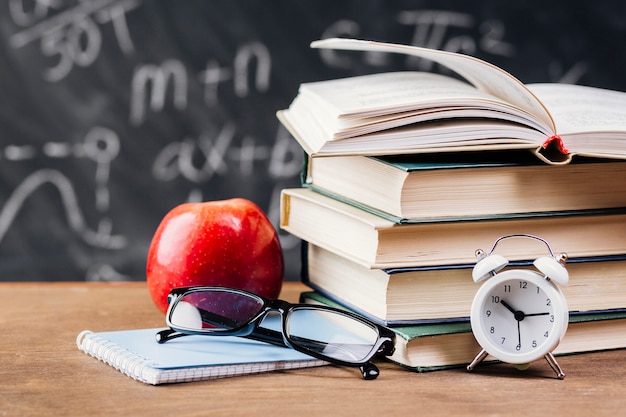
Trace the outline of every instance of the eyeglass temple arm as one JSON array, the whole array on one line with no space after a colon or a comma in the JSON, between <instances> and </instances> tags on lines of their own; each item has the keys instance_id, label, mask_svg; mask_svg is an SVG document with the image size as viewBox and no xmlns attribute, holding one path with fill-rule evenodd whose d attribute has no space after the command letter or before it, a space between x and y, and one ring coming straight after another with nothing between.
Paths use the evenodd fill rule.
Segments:
<instances>
[{"instance_id":1,"label":"eyeglass temple arm","mask_svg":"<svg viewBox=\"0 0 626 417\"><path fill-rule=\"evenodd\" d=\"M362 374L363 379L368 380L372 380L377 378L380 373L379 369L376 365L371 362L367 362L359 367ZM386 356L390 356L394 353L395 347L393 339L389 339L385 341L377 352L377 356L379 354Z\"/></svg>"},{"instance_id":2,"label":"eyeglass temple arm","mask_svg":"<svg viewBox=\"0 0 626 417\"><path fill-rule=\"evenodd\" d=\"M288 347L285 343L283 337L282 332L258 326L255 326L252 332L253 333L241 335L241 336L249 339L263 342L282 347ZM226 325L227 327L234 328L239 326L239 322L205 310L200 310L202 321L210 324L222 326Z\"/></svg>"},{"instance_id":3,"label":"eyeglass temple arm","mask_svg":"<svg viewBox=\"0 0 626 417\"><path fill-rule=\"evenodd\" d=\"M367 380L371 380L375 379L379 376L380 372L378 367L374 364L371 362L367 362L359 367L360 370L362 375L363 379Z\"/></svg>"},{"instance_id":4,"label":"eyeglass temple arm","mask_svg":"<svg viewBox=\"0 0 626 417\"><path fill-rule=\"evenodd\" d=\"M278 342L276 338L276 333L280 333L272 330L261 328L257 328L257 333L255 333L245 336L247 338L264 342L283 347L287 347L282 340L282 334ZM371 362L368 362L359 366L363 379L368 380L376 379L380 373L379 368ZM159 331L156 335L156 341L160 344L179 337L189 336L189 334L178 332L172 329Z\"/></svg>"},{"instance_id":5,"label":"eyeglass temple arm","mask_svg":"<svg viewBox=\"0 0 626 417\"><path fill-rule=\"evenodd\" d=\"M288 347L285 343L283 337L282 332L273 330L267 328L256 326L252 333L243 335L231 334L232 335L244 337L249 339L263 342L282 347ZM235 321L206 310L199 310L203 322L214 325L230 327L232 328L237 327L238 323ZM159 331L156 335L156 339L158 343L163 343L176 338L189 335L194 333L187 333L179 332L173 329L166 329L168 330ZM215 333L212 335L219 335L219 333Z\"/></svg>"},{"instance_id":6,"label":"eyeglass temple arm","mask_svg":"<svg viewBox=\"0 0 626 417\"><path fill-rule=\"evenodd\" d=\"M249 339L263 342L282 347L288 347L283 340L282 333L274 330L263 328L256 328L251 334L239 336ZM162 330L156 333L156 341L161 344L180 337L194 335L189 333L182 333L170 328L171 329ZM216 333L211 334L216 336Z\"/></svg>"}]
</instances>

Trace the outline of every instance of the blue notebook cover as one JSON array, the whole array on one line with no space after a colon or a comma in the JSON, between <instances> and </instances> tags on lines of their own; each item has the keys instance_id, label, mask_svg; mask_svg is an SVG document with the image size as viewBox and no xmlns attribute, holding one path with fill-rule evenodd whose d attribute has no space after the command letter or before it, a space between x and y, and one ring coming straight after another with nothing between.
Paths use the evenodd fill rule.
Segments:
<instances>
[{"instance_id":1,"label":"blue notebook cover","mask_svg":"<svg viewBox=\"0 0 626 417\"><path fill-rule=\"evenodd\" d=\"M111 366L134 379L153 385L204 380L251 374L279 370L318 366L328 363L290 349L238 337L222 336L187 336L160 344L156 342L155 335L160 329L148 329L126 330L95 333L87 330L80 333L76 341L79 349Z\"/></svg>"}]
</instances>

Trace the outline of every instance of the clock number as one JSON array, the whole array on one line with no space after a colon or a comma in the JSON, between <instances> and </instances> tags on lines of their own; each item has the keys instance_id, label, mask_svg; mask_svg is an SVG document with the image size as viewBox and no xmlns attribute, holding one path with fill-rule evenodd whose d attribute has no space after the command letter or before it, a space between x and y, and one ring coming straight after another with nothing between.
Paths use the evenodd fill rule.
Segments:
<instances>
[{"instance_id":1,"label":"clock number","mask_svg":"<svg viewBox=\"0 0 626 417\"><path fill-rule=\"evenodd\" d=\"M504 344L506 339L505 337L501 337L501 344Z\"/></svg>"},{"instance_id":2,"label":"clock number","mask_svg":"<svg viewBox=\"0 0 626 417\"><path fill-rule=\"evenodd\" d=\"M538 347L536 346L538 345L536 340L533 340L532 343L532 347L534 348Z\"/></svg>"},{"instance_id":3,"label":"clock number","mask_svg":"<svg viewBox=\"0 0 626 417\"><path fill-rule=\"evenodd\" d=\"M495 333L495 328L493 327L490 328L490 333L493 333L491 334Z\"/></svg>"},{"instance_id":4,"label":"clock number","mask_svg":"<svg viewBox=\"0 0 626 417\"><path fill-rule=\"evenodd\" d=\"M500 297L498 296L493 296L492 294L491 299L493 304L494 303L499 304L500 302Z\"/></svg>"},{"instance_id":5,"label":"clock number","mask_svg":"<svg viewBox=\"0 0 626 417\"><path fill-rule=\"evenodd\" d=\"M551 299L549 298L547 299L546 300L546 306L551 306Z\"/></svg>"},{"instance_id":6,"label":"clock number","mask_svg":"<svg viewBox=\"0 0 626 417\"><path fill-rule=\"evenodd\" d=\"M555 318L554 319L554 315L550 315L550 320L548 321L553 322L554 322Z\"/></svg>"},{"instance_id":7,"label":"clock number","mask_svg":"<svg viewBox=\"0 0 626 417\"><path fill-rule=\"evenodd\" d=\"M526 281L521 281L520 280L519 285L521 289L526 289L528 284L528 282Z\"/></svg>"},{"instance_id":8,"label":"clock number","mask_svg":"<svg viewBox=\"0 0 626 417\"><path fill-rule=\"evenodd\" d=\"M504 292L506 293L511 292L511 286L509 285L504 285Z\"/></svg>"},{"instance_id":9,"label":"clock number","mask_svg":"<svg viewBox=\"0 0 626 417\"><path fill-rule=\"evenodd\" d=\"M544 337L548 338L547 337L549 336L549 332L547 330L544 334Z\"/></svg>"},{"instance_id":10,"label":"clock number","mask_svg":"<svg viewBox=\"0 0 626 417\"><path fill-rule=\"evenodd\" d=\"M487 310L485 313L487 317L490 317L492 313L491 310Z\"/></svg>"},{"instance_id":11,"label":"clock number","mask_svg":"<svg viewBox=\"0 0 626 417\"><path fill-rule=\"evenodd\" d=\"M516 350L519 351L521 350L521 345L519 344L517 345L516 346Z\"/></svg>"}]
</instances>

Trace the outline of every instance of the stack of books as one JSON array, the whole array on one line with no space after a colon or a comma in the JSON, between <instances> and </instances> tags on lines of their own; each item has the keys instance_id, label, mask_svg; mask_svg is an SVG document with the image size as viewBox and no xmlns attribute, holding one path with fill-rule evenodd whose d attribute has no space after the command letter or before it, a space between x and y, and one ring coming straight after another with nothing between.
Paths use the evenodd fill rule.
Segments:
<instances>
[{"instance_id":1,"label":"stack of books","mask_svg":"<svg viewBox=\"0 0 626 417\"><path fill-rule=\"evenodd\" d=\"M411 54L440 63L470 82L446 75L412 72L387 73L303 84L291 106L277 115L307 154L302 188L282 190L280 227L303 240L302 278L313 290L302 295L304 301L345 307L393 328L398 335L396 352L390 360L417 371L468 365L480 349L472 335L469 320L470 306L478 287L471 278L477 248L488 251L499 237L512 234L532 234L547 240L556 253L567 252L570 284L562 289L570 307L570 327L554 354L568 354L626 347L626 93L569 85L547 84L525 86L508 73L488 63L463 55L421 48L343 39L314 42L314 47ZM532 268L532 260L547 255L545 246L528 239L512 239L497 250L517 268Z\"/></svg>"}]
</instances>

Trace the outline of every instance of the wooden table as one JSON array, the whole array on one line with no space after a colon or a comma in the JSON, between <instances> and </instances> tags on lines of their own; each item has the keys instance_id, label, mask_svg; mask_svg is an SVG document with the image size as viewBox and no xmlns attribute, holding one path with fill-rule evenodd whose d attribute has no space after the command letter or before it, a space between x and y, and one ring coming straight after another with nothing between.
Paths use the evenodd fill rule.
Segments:
<instances>
[{"instance_id":1,"label":"wooden table","mask_svg":"<svg viewBox=\"0 0 626 417\"><path fill-rule=\"evenodd\" d=\"M358 370L332 366L286 371L209 381L159 386L146 385L130 378L78 350L75 344L76 335L83 329L100 331L164 326L164 317L152 303L144 283L1 283L0 288L2 336L0 340L0 416L84 416L107 415L134 416L278 416L321 415L344 416L482 415L611 416L626 415L626 395L623 390L626 379L626 349L559 358L559 362L568 376L559 381L545 364L538 364L523 374L506 365L489 365L472 374L460 369L418 374L386 362L380 362L381 376L375 381L363 381L358 374ZM294 302L305 287L298 283L286 283L281 297Z\"/></svg>"}]
</instances>

